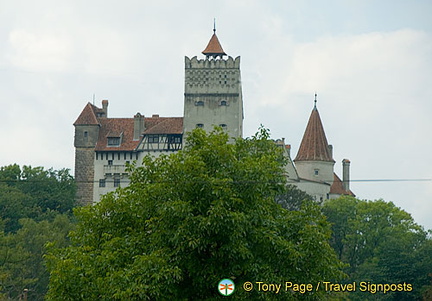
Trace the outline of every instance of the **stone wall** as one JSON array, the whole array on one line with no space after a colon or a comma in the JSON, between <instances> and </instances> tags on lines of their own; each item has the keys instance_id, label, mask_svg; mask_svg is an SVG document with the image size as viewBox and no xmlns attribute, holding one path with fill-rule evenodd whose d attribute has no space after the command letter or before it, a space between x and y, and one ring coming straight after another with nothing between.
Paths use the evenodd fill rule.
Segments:
<instances>
[{"instance_id":1,"label":"stone wall","mask_svg":"<svg viewBox=\"0 0 432 301\"><path fill-rule=\"evenodd\" d=\"M94 171L94 148L75 148L75 179L77 186L77 202L84 205L93 203L93 193Z\"/></svg>"}]
</instances>

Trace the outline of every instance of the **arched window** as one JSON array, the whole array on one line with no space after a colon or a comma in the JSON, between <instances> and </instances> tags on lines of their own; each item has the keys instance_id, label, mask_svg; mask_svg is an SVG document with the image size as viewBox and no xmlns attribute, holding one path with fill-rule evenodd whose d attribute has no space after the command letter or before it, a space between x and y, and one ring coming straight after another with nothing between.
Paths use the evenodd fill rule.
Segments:
<instances>
[{"instance_id":1,"label":"arched window","mask_svg":"<svg viewBox=\"0 0 432 301\"><path fill-rule=\"evenodd\" d=\"M195 106L204 106L204 102L202 101L196 101L195 104Z\"/></svg>"},{"instance_id":2,"label":"arched window","mask_svg":"<svg viewBox=\"0 0 432 301\"><path fill-rule=\"evenodd\" d=\"M200 124L196 124L196 128L203 128L204 126L204 124L198 123Z\"/></svg>"}]
</instances>

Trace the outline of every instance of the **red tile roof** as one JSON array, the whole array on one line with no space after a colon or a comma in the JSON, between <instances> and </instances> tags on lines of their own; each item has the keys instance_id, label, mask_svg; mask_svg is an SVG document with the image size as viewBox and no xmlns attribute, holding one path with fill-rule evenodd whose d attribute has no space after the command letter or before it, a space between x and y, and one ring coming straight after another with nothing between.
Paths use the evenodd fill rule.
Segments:
<instances>
[{"instance_id":1,"label":"red tile roof","mask_svg":"<svg viewBox=\"0 0 432 301\"><path fill-rule=\"evenodd\" d=\"M133 151L139 145L139 140L133 140L134 124L134 118L100 118L99 121L101 125L99 132L99 136L98 141L95 148L96 151ZM108 146L108 137L112 137L114 133L117 137L119 133L123 133L120 146Z\"/></svg>"},{"instance_id":2,"label":"red tile roof","mask_svg":"<svg viewBox=\"0 0 432 301\"><path fill-rule=\"evenodd\" d=\"M350 190L348 190L348 191L343 188L343 183L341 179L334 173L334 179L333 183L330 188L330 194L334 194L345 195L355 196L355 194Z\"/></svg>"},{"instance_id":3,"label":"red tile roof","mask_svg":"<svg viewBox=\"0 0 432 301\"><path fill-rule=\"evenodd\" d=\"M145 118L145 125L146 129L144 134L182 134L183 130L183 117L154 117L150 118Z\"/></svg>"},{"instance_id":4,"label":"red tile roof","mask_svg":"<svg viewBox=\"0 0 432 301\"><path fill-rule=\"evenodd\" d=\"M222 48L222 47L215 33L214 33L211 38L207 46L203 51L202 53L207 56L218 55L223 56L221 55L226 55L226 54Z\"/></svg>"},{"instance_id":5,"label":"red tile roof","mask_svg":"<svg viewBox=\"0 0 432 301\"><path fill-rule=\"evenodd\" d=\"M98 125L99 123L96 114L100 109L90 103L88 103L84 108L83 110L73 125Z\"/></svg>"},{"instance_id":6,"label":"red tile roof","mask_svg":"<svg viewBox=\"0 0 432 301\"><path fill-rule=\"evenodd\" d=\"M99 132L99 138L95 148L96 151L134 151L138 146L141 140L133 140L134 132L134 118L100 118L99 121L101 126ZM145 118L145 129L144 134L182 134L183 130L183 117L152 117L150 118ZM119 136L122 134L122 137L120 146L108 146L108 137Z\"/></svg>"},{"instance_id":7,"label":"red tile roof","mask_svg":"<svg viewBox=\"0 0 432 301\"><path fill-rule=\"evenodd\" d=\"M297 155L294 161L326 161L335 162L332 157L321 120L319 113L316 107L315 107L312 112L309 119L302 141Z\"/></svg>"}]
</instances>

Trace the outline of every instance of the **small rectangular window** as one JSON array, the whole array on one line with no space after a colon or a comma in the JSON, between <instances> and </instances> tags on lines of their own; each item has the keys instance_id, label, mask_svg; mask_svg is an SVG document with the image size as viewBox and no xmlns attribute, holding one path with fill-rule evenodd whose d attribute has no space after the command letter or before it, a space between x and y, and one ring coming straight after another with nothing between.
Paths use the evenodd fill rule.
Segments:
<instances>
[{"instance_id":1,"label":"small rectangular window","mask_svg":"<svg viewBox=\"0 0 432 301\"><path fill-rule=\"evenodd\" d=\"M314 175L318 176L319 174L319 170L317 169L314 170Z\"/></svg>"},{"instance_id":2,"label":"small rectangular window","mask_svg":"<svg viewBox=\"0 0 432 301\"><path fill-rule=\"evenodd\" d=\"M108 137L108 146L119 146L120 144L120 137Z\"/></svg>"},{"instance_id":3,"label":"small rectangular window","mask_svg":"<svg viewBox=\"0 0 432 301\"><path fill-rule=\"evenodd\" d=\"M106 180L104 179L100 179L99 182L99 187L106 187Z\"/></svg>"},{"instance_id":4,"label":"small rectangular window","mask_svg":"<svg viewBox=\"0 0 432 301\"><path fill-rule=\"evenodd\" d=\"M148 135L148 143L159 143L159 135Z\"/></svg>"},{"instance_id":5,"label":"small rectangular window","mask_svg":"<svg viewBox=\"0 0 432 301\"><path fill-rule=\"evenodd\" d=\"M196 124L196 128L203 128L204 126L204 124L199 123L201 124Z\"/></svg>"},{"instance_id":6,"label":"small rectangular window","mask_svg":"<svg viewBox=\"0 0 432 301\"><path fill-rule=\"evenodd\" d=\"M120 178L114 178L114 187L120 187Z\"/></svg>"},{"instance_id":7,"label":"small rectangular window","mask_svg":"<svg viewBox=\"0 0 432 301\"><path fill-rule=\"evenodd\" d=\"M113 160L108 160L108 165L111 166L113 165Z\"/></svg>"},{"instance_id":8,"label":"small rectangular window","mask_svg":"<svg viewBox=\"0 0 432 301\"><path fill-rule=\"evenodd\" d=\"M195 104L195 106L204 106L204 102L202 101L196 101Z\"/></svg>"}]
</instances>

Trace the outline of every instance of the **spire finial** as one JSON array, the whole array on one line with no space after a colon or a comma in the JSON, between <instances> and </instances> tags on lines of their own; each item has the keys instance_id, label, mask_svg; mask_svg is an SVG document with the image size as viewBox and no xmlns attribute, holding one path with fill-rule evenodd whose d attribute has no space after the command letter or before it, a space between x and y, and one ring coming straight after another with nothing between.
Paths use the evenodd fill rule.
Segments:
<instances>
[{"instance_id":1,"label":"spire finial","mask_svg":"<svg viewBox=\"0 0 432 301\"><path fill-rule=\"evenodd\" d=\"M216 22L214 17L214 25L213 32L216 33Z\"/></svg>"},{"instance_id":2,"label":"spire finial","mask_svg":"<svg viewBox=\"0 0 432 301\"><path fill-rule=\"evenodd\" d=\"M317 93L315 93L314 105L314 109L316 109L317 97Z\"/></svg>"}]
</instances>

